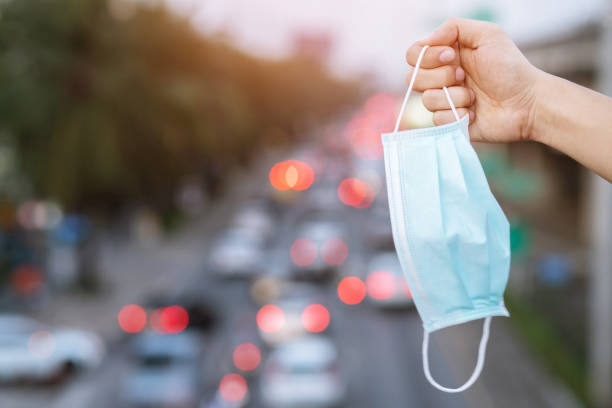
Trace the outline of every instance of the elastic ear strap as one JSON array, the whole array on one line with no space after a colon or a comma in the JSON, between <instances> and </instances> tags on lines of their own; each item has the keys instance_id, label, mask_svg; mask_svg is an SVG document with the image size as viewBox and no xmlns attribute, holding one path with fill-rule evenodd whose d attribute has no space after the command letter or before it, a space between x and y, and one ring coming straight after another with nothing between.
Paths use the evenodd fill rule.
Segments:
<instances>
[{"instance_id":1,"label":"elastic ear strap","mask_svg":"<svg viewBox=\"0 0 612 408\"><path fill-rule=\"evenodd\" d=\"M486 348L489 337L491 318L490 316L485 318L483 325L483 330L478 352L478 358L476 366L470 378L461 386L457 388L446 388L437 383L432 377L430 372L428 356L428 351L429 333L425 330L422 349L424 373L427 379L435 388L448 393L458 393L464 391L473 385L481 373L485 362Z\"/></svg>"},{"instance_id":2,"label":"elastic ear strap","mask_svg":"<svg viewBox=\"0 0 612 408\"><path fill-rule=\"evenodd\" d=\"M425 45L422 49L417 60L408 88L403 100L399 114L397 118L396 125L395 123L394 133L398 131L400 123L402 117L408 100L413 88L414 84L421 62L426 50L429 48L429 45Z\"/></svg>"},{"instance_id":3,"label":"elastic ear strap","mask_svg":"<svg viewBox=\"0 0 612 408\"><path fill-rule=\"evenodd\" d=\"M409 85L405 95L395 124L394 133L398 131L399 127L407 102L412 91L417 74L420 67L421 62L426 50L429 48L429 45L425 45L422 49L417 60ZM453 113L457 121L460 120L454 104L446 87L444 85L443 89Z\"/></svg>"},{"instance_id":4,"label":"elastic ear strap","mask_svg":"<svg viewBox=\"0 0 612 408\"><path fill-rule=\"evenodd\" d=\"M451 97L449 92L446 86L444 86L443 89L450 106L453 113L457 121L460 121L460 118L457 112L454 104Z\"/></svg>"}]
</instances>

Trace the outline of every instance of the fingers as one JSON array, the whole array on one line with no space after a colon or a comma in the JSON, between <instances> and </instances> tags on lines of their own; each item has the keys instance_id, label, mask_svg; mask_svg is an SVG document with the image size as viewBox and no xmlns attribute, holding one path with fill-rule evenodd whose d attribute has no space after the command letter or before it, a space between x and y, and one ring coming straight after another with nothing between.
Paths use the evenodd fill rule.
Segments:
<instances>
[{"instance_id":1,"label":"fingers","mask_svg":"<svg viewBox=\"0 0 612 408\"><path fill-rule=\"evenodd\" d=\"M449 103L443 90L441 89L428 89L423 92L422 99L424 105L428 110L433 112L437 111L450 109ZM475 98L474 91L465 87L456 86L447 88L451 98L456 108L465 108L470 107L473 103Z\"/></svg>"},{"instance_id":2,"label":"fingers","mask_svg":"<svg viewBox=\"0 0 612 408\"><path fill-rule=\"evenodd\" d=\"M437 126L457 121L451 109L447 110L441 110L434 112L433 119L434 124ZM474 112L469 110L465 108L458 108L456 110L458 114L459 118L463 118L466 114L470 114L470 124L474 121L475 116Z\"/></svg>"},{"instance_id":3,"label":"fingers","mask_svg":"<svg viewBox=\"0 0 612 408\"><path fill-rule=\"evenodd\" d=\"M427 89L435 88L440 89L445 86L451 86L461 82L465 79L465 71L460 67L450 65L446 65L437 68L429 69L420 69L415 80L414 87L415 91L421 92ZM407 83L409 83L415 70L413 70L407 77Z\"/></svg>"},{"instance_id":4,"label":"fingers","mask_svg":"<svg viewBox=\"0 0 612 408\"><path fill-rule=\"evenodd\" d=\"M438 46L443 45L449 46L458 42L461 46L471 48L477 48L482 42L487 40L493 34L502 31L500 27L493 23L466 19L452 18L443 23L442 25L426 38L419 42L422 45Z\"/></svg>"},{"instance_id":5,"label":"fingers","mask_svg":"<svg viewBox=\"0 0 612 408\"><path fill-rule=\"evenodd\" d=\"M457 54L453 48L448 46L433 46L428 49L423 56L420 67L427 69L435 68L453 63L458 66ZM415 43L408 50L406 54L406 60L410 66L415 66L423 46Z\"/></svg>"}]
</instances>

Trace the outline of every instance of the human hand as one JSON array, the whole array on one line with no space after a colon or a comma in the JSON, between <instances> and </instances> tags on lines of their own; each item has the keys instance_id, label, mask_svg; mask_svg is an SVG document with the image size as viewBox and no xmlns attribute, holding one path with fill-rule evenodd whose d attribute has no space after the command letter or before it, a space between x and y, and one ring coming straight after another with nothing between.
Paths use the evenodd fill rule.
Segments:
<instances>
[{"instance_id":1,"label":"human hand","mask_svg":"<svg viewBox=\"0 0 612 408\"><path fill-rule=\"evenodd\" d=\"M470 113L470 136L473 141L500 142L508 142L530 139L536 100L536 85L542 73L530 64L512 41L498 25L492 23L465 19L450 19L425 39L414 44L407 51L407 62L414 67L423 45L431 45L424 55L414 86L415 90L423 92L423 102L426 108L434 113L434 124L439 125L455 121L454 117L442 89L446 85L460 117Z\"/></svg>"}]
</instances>

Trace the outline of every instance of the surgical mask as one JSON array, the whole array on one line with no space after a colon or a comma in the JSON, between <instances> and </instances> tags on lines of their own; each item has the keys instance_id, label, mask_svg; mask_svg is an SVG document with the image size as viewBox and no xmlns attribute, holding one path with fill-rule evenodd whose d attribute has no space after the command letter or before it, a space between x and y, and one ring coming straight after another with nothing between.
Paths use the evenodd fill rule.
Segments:
<instances>
[{"instance_id":1,"label":"surgical mask","mask_svg":"<svg viewBox=\"0 0 612 408\"><path fill-rule=\"evenodd\" d=\"M424 326L424 336L422 350L425 376L432 385L445 392L462 392L475 382L483 368L490 325L492 316L510 316L502 300L508 277L510 260L509 223L491 191L476 153L470 143L468 134L469 114L460 119L447 89L444 91L456 119L454 123L428 128L398 131L400 122L423 56L428 47L424 46L419 56L393 132L382 136L390 212L395 247L416 306ZM483 329L476 367L468 381L459 388L446 388L436 383L429 372L428 351L429 334L437 330L484 317Z\"/></svg>"}]
</instances>

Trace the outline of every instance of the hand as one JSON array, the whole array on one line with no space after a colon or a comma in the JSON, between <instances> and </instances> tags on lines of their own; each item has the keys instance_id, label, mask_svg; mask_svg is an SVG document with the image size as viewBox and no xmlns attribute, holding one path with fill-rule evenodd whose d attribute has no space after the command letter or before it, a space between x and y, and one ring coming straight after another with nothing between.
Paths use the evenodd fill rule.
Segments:
<instances>
[{"instance_id":1,"label":"hand","mask_svg":"<svg viewBox=\"0 0 612 408\"><path fill-rule=\"evenodd\" d=\"M423 102L426 108L434 113L434 124L439 125L455 121L454 117L442 89L446 85L460 116L470 113L470 136L473 141L506 142L530 139L536 100L536 85L542 73L528 62L516 46L497 24L479 21L460 19L450 19L425 39L412 45L407 52L407 60L410 65L414 66L423 45L430 45L423 58L414 87L416 91L423 91Z\"/></svg>"}]
</instances>

